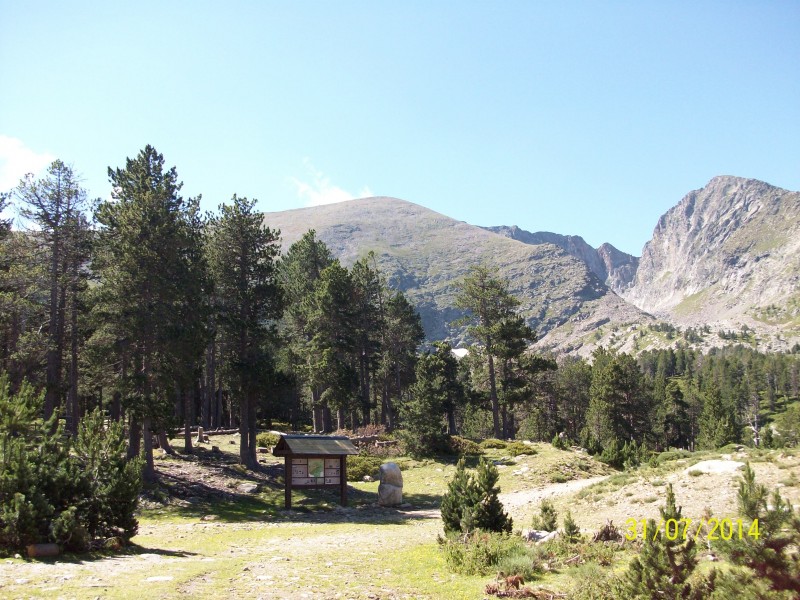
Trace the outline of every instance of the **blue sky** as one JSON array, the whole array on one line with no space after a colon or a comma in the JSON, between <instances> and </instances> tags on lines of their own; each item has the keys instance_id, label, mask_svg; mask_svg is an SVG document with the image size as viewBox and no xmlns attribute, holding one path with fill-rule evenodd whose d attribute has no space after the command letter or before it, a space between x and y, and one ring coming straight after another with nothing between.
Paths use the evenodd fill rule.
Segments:
<instances>
[{"instance_id":1,"label":"blue sky","mask_svg":"<svg viewBox=\"0 0 800 600\"><path fill-rule=\"evenodd\" d=\"M515 224L529 230L581 235L593 246L607 241L638 256L661 214L717 174L753 177L794 191L800 187L800 2L644 2L430 1L72 2L0 0L0 191L10 189L24 171L35 171L57 156L81 173L90 196L109 196L107 166L119 167L149 142L178 170L185 196L201 194L209 211L235 194L258 198L261 210L272 211L367 195L395 196L462 220L479 225Z\"/></svg>"}]
</instances>

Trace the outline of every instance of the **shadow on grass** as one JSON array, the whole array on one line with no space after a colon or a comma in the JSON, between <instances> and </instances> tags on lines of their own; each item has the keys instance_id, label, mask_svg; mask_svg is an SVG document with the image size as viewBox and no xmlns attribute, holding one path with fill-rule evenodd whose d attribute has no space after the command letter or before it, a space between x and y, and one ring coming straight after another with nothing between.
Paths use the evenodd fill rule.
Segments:
<instances>
[{"instance_id":1,"label":"shadow on grass","mask_svg":"<svg viewBox=\"0 0 800 600\"><path fill-rule=\"evenodd\" d=\"M44 557L29 561L45 564L78 564L91 563L120 557L131 556L156 555L160 556L177 558L197 556L197 553L182 551L176 551L157 548L146 548L132 542L119 551L95 551L83 553L73 553L67 552L61 555L54 557Z\"/></svg>"},{"instance_id":2,"label":"shadow on grass","mask_svg":"<svg viewBox=\"0 0 800 600\"><path fill-rule=\"evenodd\" d=\"M338 491L324 489L314 490L293 490L291 510L284 509L284 489L279 489L268 489L256 494L232 494L227 499L207 499L188 505L168 505L162 508L144 511L143 515L154 519L176 517L230 523L253 522L363 523L376 524L396 524L411 520L438 518L438 509L441 499L439 495L427 494L409 494L404 496L404 508L378 506L376 493L348 487L348 507L340 507Z\"/></svg>"},{"instance_id":3,"label":"shadow on grass","mask_svg":"<svg viewBox=\"0 0 800 600\"><path fill-rule=\"evenodd\" d=\"M163 468L158 468L159 481L144 491L145 507L139 511L140 516L157 521L162 519L183 518L230 523L255 522L303 522L400 523L407 520L438 518L438 509L441 499L439 494L405 493L403 509L377 506L377 487L373 490L366 490L348 485L348 507L339 507L339 491L327 489L294 489L292 495L292 510L284 510L284 464L261 464L256 471L245 470L237 464L235 459L221 453L196 448L193 454L189 456L179 452L164 458ZM259 486L255 493L244 492L239 486L252 482ZM191 466L201 467L203 471L199 472ZM226 480L226 488L218 484Z\"/></svg>"}]
</instances>

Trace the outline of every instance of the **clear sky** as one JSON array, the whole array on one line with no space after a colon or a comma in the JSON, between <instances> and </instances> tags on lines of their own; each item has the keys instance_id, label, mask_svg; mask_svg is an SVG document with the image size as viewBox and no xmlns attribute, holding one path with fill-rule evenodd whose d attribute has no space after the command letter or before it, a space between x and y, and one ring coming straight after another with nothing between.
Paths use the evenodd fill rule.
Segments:
<instances>
[{"instance_id":1,"label":"clear sky","mask_svg":"<svg viewBox=\"0 0 800 600\"><path fill-rule=\"evenodd\" d=\"M209 211L235 194L258 199L263 211L284 210L338 199L375 195L399 197L476 225L516 224L527 230L581 235L593 246L607 241L638 256L661 214L717 174L753 177L790 190L800 190L800 1L577 2L561 1L257 1L72 1L0 0L0 192L14 186L23 172L36 171L58 156L81 173L90 196L109 196L107 166L119 167L148 143L156 147L184 181L184 195L201 195Z\"/></svg>"}]
</instances>

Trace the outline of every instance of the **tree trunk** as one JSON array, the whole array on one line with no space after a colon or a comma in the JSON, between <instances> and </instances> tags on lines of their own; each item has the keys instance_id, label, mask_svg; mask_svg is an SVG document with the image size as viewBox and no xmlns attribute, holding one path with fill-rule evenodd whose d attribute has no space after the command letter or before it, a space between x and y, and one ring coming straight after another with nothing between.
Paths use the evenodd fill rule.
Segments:
<instances>
[{"instance_id":1,"label":"tree trunk","mask_svg":"<svg viewBox=\"0 0 800 600\"><path fill-rule=\"evenodd\" d=\"M174 450L169 443L169 440L166 431L162 429L157 435L159 447L166 453L170 455L176 455Z\"/></svg>"},{"instance_id":2,"label":"tree trunk","mask_svg":"<svg viewBox=\"0 0 800 600\"><path fill-rule=\"evenodd\" d=\"M138 457L140 453L141 444L142 428L141 424L137 416L131 412L130 415L130 421L128 433L128 441L127 456L128 460Z\"/></svg>"},{"instance_id":3,"label":"tree trunk","mask_svg":"<svg viewBox=\"0 0 800 600\"><path fill-rule=\"evenodd\" d=\"M296 431L298 428L300 405L299 391L296 385L291 388L291 401L289 421L291 428Z\"/></svg>"},{"instance_id":4,"label":"tree trunk","mask_svg":"<svg viewBox=\"0 0 800 600\"><path fill-rule=\"evenodd\" d=\"M354 432L358 427L359 426L358 419L358 413L355 407L351 409L350 414L351 424L351 428Z\"/></svg>"},{"instance_id":5,"label":"tree trunk","mask_svg":"<svg viewBox=\"0 0 800 600\"><path fill-rule=\"evenodd\" d=\"M343 407L339 407L336 411L337 421L337 429L342 430L346 429L345 415L345 411Z\"/></svg>"},{"instance_id":6,"label":"tree trunk","mask_svg":"<svg viewBox=\"0 0 800 600\"><path fill-rule=\"evenodd\" d=\"M452 402L450 402L447 409L448 434L452 436L457 435L457 432L455 418L455 409Z\"/></svg>"},{"instance_id":7,"label":"tree trunk","mask_svg":"<svg viewBox=\"0 0 800 600\"><path fill-rule=\"evenodd\" d=\"M215 343L212 339L206 351L206 372L205 393L203 399L202 417L201 421L203 425L207 429L211 427L212 419L212 406L214 403L216 388L215 378L216 362Z\"/></svg>"},{"instance_id":8,"label":"tree trunk","mask_svg":"<svg viewBox=\"0 0 800 600\"><path fill-rule=\"evenodd\" d=\"M319 402L320 395L319 391L316 387L312 389L312 418L313 424L312 426L314 433L320 433L324 431L322 415L322 408Z\"/></svg>"},{"instance_id":9,"label":"tree trunk","mask_svg":"<svg viewBox=\"0 0 800 600\"><path fill-rule=\"evenodd\" d=\"M322 407L322 418L323 432L328 433L332 431L332 423L331 412L330 408L326 403Z\"/></svg>"},{"instance_id":10,"label":"tree trunk","mask_svg":"<svg viewBox=\"0 0 800 600\"><path fill-rule=\"evenodd\" d=\"M80 417L80 413L78 401L78 306L77 302L78 288L78 270L77 255L73 259L72 270L71 293L71 308L70 347L71 352L70 369L70 382L67 405L68 422L69 430L73 435L77 434Z\"/></svg>"},{"instance_id":11,"label":"tree trunk","mask_svg":"<svg viewBox=\"0 0 800 600\"><path fill-rule=\"evenodd\" d=\"M239 415L240 421L239 425L240 441L239 455L240 465L249 466L249 436L250 432L249 423L249 415L248 398L244 397L240 397Z\"/></svg>"},{"instance_id":12,"label":"tree trunk","mask_svg":"<svg viewBox=\"0 0 800 600\"><path fill-rule=\"evenodd\" d=\"M370 379L369 358L364 354L362 354L360 364L361 378L362 418L365 426L370 424ZM354 419L353 428L355 429L356 425Z\"/></svg>"},{"instance_id":13,"label":"tree trunk","mask_svg":"<svg viewBox=\"0 0 800 600\"><path fill-rule=\"evenodd\" d=\"M58 232L54 232L50 270L50 292L48 338L46 373L46 387L44 407L44 419L48 420L53 414L56 408L58 400L58 392L60 384L58 376L58 323L59 287L58 283L60 255L60 240Z\"/></svg>"},{"instance_id":14,"label":"tree trunk","mask_svg":"<svg viewBox=\"0 0 800 600\"><path fill-rule=\"evenodd\" d=\"M190 401L191 403L191 397L189 393L184 392L183 397L184 405L183 409L184 415L184 450L186 454L193 454L193 450L191 434L191 427L192 423Z\"/></svg>"},{"instance_id":15,"label":"tree trunk","mask_svg":"<svg viewBox=\"0 0 800 600\"><path fill-rule=\"evenodd\" d=\"M145 463L143 470L143 480L151 483L156 481L157 478L154 466L153 453L153 444L151 426L151 422L149 417L144 417L142 425L142 431L144 443Z\"/></svg>"},{"instance_id":16,"label":"tree trunk","mask_svg":"<svg viewBox=\"0 0 800 600\"><path fill-rule=\"evenodd\" d=\"M120 391L116 390L113 394L110 409L110 417L114 422L119 422L122 416L121 405L121 399L122 395ZM101 390L102 393L102 387Z\"/></svg>"},{"instance_id":17,"label":"tree trunk","mask_svg":"<svg viewBox=\"0 0 800 600\"><path fill-rule=\"evenodd\" d=\"M248 429L249 433L248 438L248 467L252 469L257 469L258 465L257 454L257 411L258 405L257 398L253 395L248 400Z\"/></svg>"},{"instance_id":18,"label":"tree trunk","mask_svg":"<svg viewBox=\"0 0 800 600\"><path fill-rule=\"evenodd\" d=\"M493 423L494 437L500 439L502 434L500 425L499 412L499 404L497 395L495 370L493 357L491 353L487 352L488 357L489 371L490 395Z\"/></svg>"},{"instance_id":19,"label":"tree trunk","mask_svg":"<svg viewBox=\"0 0 800 600\"><path fill-rule=\"evenodd\" d=\"M388 382L384 382L384 386L382 400L382 414L381 421L385 424L388 431L394 431L394 414L388 387Z\"/></svg>"}]
</instances>

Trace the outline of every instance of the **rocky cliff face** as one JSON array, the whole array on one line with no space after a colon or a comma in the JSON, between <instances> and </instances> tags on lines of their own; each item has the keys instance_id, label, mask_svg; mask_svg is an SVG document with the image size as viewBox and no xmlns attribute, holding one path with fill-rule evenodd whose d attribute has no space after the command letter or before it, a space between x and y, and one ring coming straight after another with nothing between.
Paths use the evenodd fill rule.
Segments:
<instances>
[{"instance_id":1,"label":"rocky cliff face","mask_svg":"<svg viewBox=\"0 0 800 600\"><path fill-rule=\"evenodd\" d=\"M756 180L722 176L713 178L704 188L689 193L659 220L651 241L645 245L632 288L623 293L624 298L643 310L679 324L743 324L758 328L783 327L790 329L800 326L800 193L787 191Z\"/></svg>"},{"instance_id":2,"label":"rocky cliff face","mask_svg":"<svg viewBox=\"0 0 800 600\"><path fill-rule=\"evenodd\" d=\"M604 243L597 249L597 253L604 265L607 274L606 283L618 294L622 295L632 286L639 264L639 258L626 253L619 250L609 243Z\"/></svg>"},{"instance_id":3,"label":"rocky cliff face","mask_svg":"<svg viewBox=\"0 0 800 600\"><path fill-rule=\"evenodd\" d=\"M516 226L498 226L485 229L531 245L547 243L555 245L561 248L569 254L583 261L591 271L615 292L620 294L630 287L638 265L638 258L618 250L610 244L606 243L596 249L592 247L580 236L558 234L547 232L530 232L523 230Z\"/></svg>"}]
</instances>

